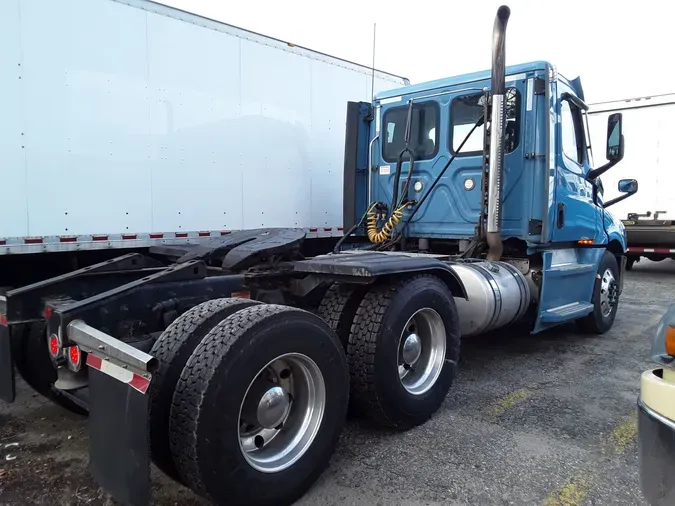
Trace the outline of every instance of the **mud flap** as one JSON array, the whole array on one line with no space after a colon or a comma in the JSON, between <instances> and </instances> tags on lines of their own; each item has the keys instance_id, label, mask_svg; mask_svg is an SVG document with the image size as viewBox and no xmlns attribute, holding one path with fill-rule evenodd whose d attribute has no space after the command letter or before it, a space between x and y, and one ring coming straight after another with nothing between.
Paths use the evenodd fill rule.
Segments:
<instances>
[{"instance_id":1,"label":"mud flap","mask_svg":"<svg viewBox=\"0 0 675 506\"><path fill-rule=\"evenodd\" d=\"M14 366L12 356L9 327L5 325L0 325L0 399L11 404L15 399L15 381Z\"/></svg>"},{"instance_id":2,"label":"mud flap","mask_svg":"<svg viewBox=\"0 0 675 506\"><path fill-rule=\"evenodd\" d=\"M89 422L88 420L90 470L98 484L124 505L135 506L148 506L150 498L149 426L149 396L138 391L127 384L90 366L89 371Z\"/></svg>"}]
</instances>

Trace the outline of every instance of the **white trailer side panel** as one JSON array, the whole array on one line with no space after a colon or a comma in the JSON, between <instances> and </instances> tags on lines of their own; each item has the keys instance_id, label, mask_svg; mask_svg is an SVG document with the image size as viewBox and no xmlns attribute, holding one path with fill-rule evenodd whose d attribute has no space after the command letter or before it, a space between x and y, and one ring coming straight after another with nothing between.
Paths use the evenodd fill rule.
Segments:
<instances>
[{"instance_id":1,"label":"white trailer side panel","mask_svg":"<svg viewBox=\"0 0 675 506\"><path fill-rule=\"evenodd\" d=\"M643 106L644 102L634 102L630 101L601 107L591 105L589 121L595 166L598 167L607 162L605 154L607 119L613 112L621 112L623 119L623 132L625 139L625 151L623 160L601 176L604 189L604 201L620 196L617 187L619 179L638 179L639 192L607 209L620 219L626 220L629 212L643 214L647 212L667 211L659 215L659 219L675 219L675 194L672 190L675 186L675 151L673 151L673 139L675 139L675 104L668 103Z\"/></svg>"},{"instance_id":2,"label":"white trailer side panel","mask_svg":"<svg viewBox=\"0 0 675 506\"><path fill-rule=\"evenodd\" d=\"M341 235L344 140L346 101L371 100L371 69L144 0L7 0L0 5L0 101L0 183L3 188L3 210L0 225L0 253L137 246L217 235L226 231L264 227L302 227L316 234ZM375 92L402 86L405 79L376 71Z\"/></svg>"}]
</instances>

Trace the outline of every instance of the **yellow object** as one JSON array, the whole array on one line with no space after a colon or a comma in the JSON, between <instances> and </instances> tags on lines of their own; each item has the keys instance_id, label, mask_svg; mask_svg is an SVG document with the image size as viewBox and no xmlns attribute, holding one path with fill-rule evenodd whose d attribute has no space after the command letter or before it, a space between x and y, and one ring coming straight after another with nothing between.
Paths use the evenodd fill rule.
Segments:
<instances>
[{"instance_id":1,"label":"yellow object","mask_svg":"<svg viewBox=\"0 0 675 506\"><path fill-rule=\"evenodd\" d=\"M392 215L383 226L381 230L378 230L377 223L377 213L374 211L376 204L372 204L367 213L367 232L369 240L373 243L377 244L382 243L389 239L394 228L401 220L403 217L403 211L406 205L402 205L393 211Z\"/></svg>"},{"instance_id":2,"label":"yellow object","mask_svg":"<svg viewBox=\"0 0 675 506\"><path fill-rule=\"evenodd\" d=\"M643 403L649 408L660 415L674 422L675 422L675 372L667 368L644 371L641 377L641 381L640 396Z\"/></svg>"},{"instance_id":3,"label":"yellow object","mask_svg":"<svg viewBox=\"0 0 675 506\"><path fill-rule=\"evenodd\" d=\"M675 356L675 326L669 325L666 329L665 341L665 345L666 353L671 356Z\"/></svg>"},{"instance_id":4,"label":"yellow object","mask_svg":"<svg viewBox=\"0 0 675 506\"><path fill-rule=\"evenodd\" d=\"M580 239L582 240L578 240L578 244L581 245L591 245L595 242L591 239Z\"/></svg>"},{"instance_id":5,"label":"yellow object","mask_svg":"<svg viewBox=\"0 0 675 506\"><path fill-rule=\"evenodd\" d=\"M591 484L587 478L581 478L572 480L562 487L550 493L543 502L543 506L578 506L584 501L589 491Z\"/></svg>"},{"instance_id":6,"label":"yellow object","mask_svg":"<svg viewBox=\"0 0 675 506\"><path fill-rule=\"evenodd\" d=\"M488 413L491 417L496 418L500 416L507 410L519 404L532 396L533 392L527 389L519 389L521 390L514 391L502 397L489 407Z\"/></svg>"}]
</instances>

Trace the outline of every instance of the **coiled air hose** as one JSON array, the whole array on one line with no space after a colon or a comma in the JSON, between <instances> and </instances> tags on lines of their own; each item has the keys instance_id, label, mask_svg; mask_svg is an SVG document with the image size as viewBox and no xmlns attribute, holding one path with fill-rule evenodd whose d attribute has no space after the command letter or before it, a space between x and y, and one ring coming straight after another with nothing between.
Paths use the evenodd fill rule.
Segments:
<instances>
[{"instance_id":1,"label":"coiled air hose","mask_svg":"<svg viewBox=\"0 0 675 506\"><path fill-rule=\"evenodd\" d=\"M403 217L403 212L407 204L401 205L394 210L389 218L385 223L380 230L378 230L377 221L377 215L374 209L378 203L371 205L367 212L367 230L368 238L371 243L378 244L382 243L390 239L394 229Z\"/></svg>"}]
</instances>

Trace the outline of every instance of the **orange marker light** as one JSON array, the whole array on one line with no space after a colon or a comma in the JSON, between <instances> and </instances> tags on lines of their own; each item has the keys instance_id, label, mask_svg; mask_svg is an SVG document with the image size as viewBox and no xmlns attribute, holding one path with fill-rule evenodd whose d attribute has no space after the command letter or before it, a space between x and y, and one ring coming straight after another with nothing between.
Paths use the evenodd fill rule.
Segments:
<instances>
[{"instance_id":1,"label":"orange marker light","mask_svg":"<svg viewBox=\"0 0 675 506\"><path fill-rule=\"evenodd\" d=\"M675 356L675 325L670 325L666 328L665 339L665 347L667 355Z\"/></svg>"},{"instance_id":2,"label":"orange marker light","mask_svg":"<svg viewBox=\"0 0 675 506\"><path fill-rule=\"evenodd\" d=\"M581 245L591 245L595 242L591 239L580 239L582 240L578 240L578 244Z\"/></svg>"}]
</instances>

